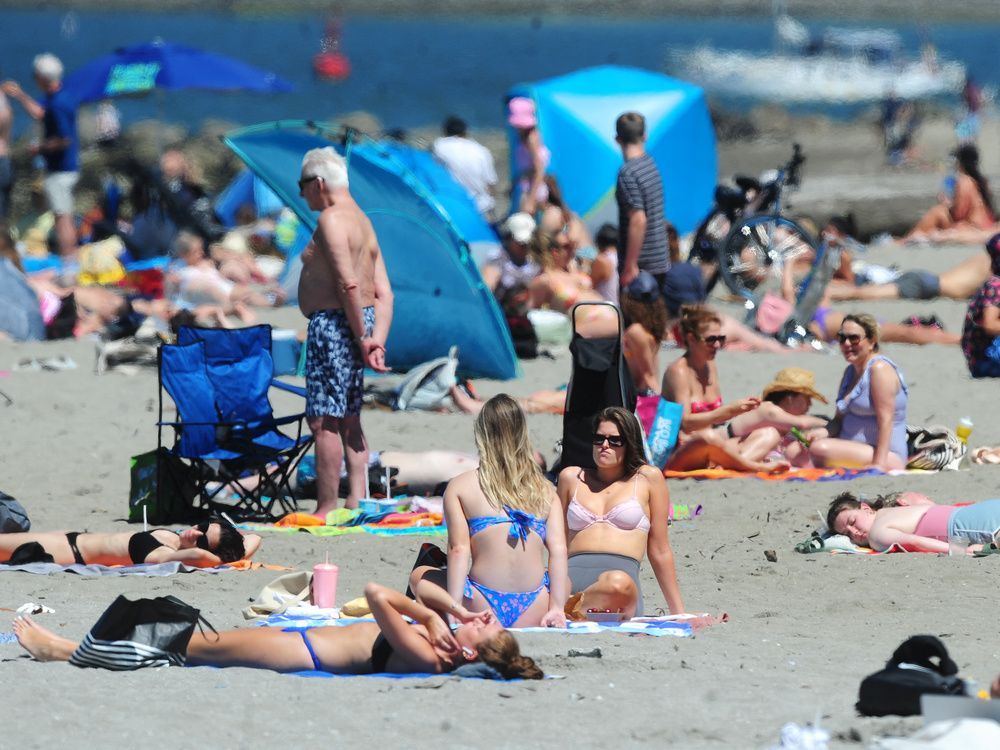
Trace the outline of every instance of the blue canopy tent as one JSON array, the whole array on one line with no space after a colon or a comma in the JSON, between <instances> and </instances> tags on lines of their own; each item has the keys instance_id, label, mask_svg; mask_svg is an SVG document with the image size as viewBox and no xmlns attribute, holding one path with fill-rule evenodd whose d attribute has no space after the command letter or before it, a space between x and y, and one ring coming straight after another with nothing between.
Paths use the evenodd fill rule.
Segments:
<instances>
[{"instance_id":1,"label":"blue canopy tent","mask_svg":"<svg viewBox=\"0 0 1000 750\"><path fill-rule=\"evenodd\" d=\"M213 209L225 227L231 228L236 225L236 214L243 205L251 205L259 218L279 213L284 207L284 203L265 183L250 170L242 170L216 198L213 204Z\"/></svg>"},{"instance_id":2,"label":"blue canopy tent","mask_svg":"<svg viewBox=\"0 0 1000 750\"><path fill-rule=\"evenodd\" d=\"M619 66L600 66L533 83L519 84L508 92L508 97L523 96L536 102L539 131L552 156L548 171L557 177L566 203L593 229L606 221L617 223L617 209L614 198L617 171L623 160L615 137L615 120L625 111L639 111L647 121L647 150L656 162L663 177L666 216L682 234L695 229L711 207L717 178L717 167L714 129L701 88L657 73ZM512 175L517 173L513 158L518 134L511 128Z\"/></svg>"},{"instance_id":3,"label":"blue canopy tent","mask_svg":"<svg viewBox=\"0 0 1000 750\"><path fill-rule=\"evenodd\" d=\"M509 379L520 373L507 324L469 254L467 244L438 200L410 170L382 146L369 140L345 145L330 140L322 127L305 121L269 123L229 132L223 140L294 212L308 231L315 229L316 218L299 195L297 184L303 155L312 148L330 146L346 156L352 195L371 220L381 245L394 295L394 316L387 346L388 365L402 370L446 354L452 345L459 346L460 370L465 375Z\"/></svg>"}]
</instances>

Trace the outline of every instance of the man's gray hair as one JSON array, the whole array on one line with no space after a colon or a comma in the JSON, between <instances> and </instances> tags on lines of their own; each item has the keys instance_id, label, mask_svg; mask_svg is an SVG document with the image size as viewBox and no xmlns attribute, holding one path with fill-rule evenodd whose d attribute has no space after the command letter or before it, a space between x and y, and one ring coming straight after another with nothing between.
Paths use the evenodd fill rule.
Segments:
<instances>
[{"instance_id":1,"label":"man's gray hair","mask_svg":"<svg viewBox=\"0 0 1000 750\"><path fill-rule=\"evenodd\" d=\"M36 56L33 61L33 68L34 74L43 80L51 83L61 81L63 74L63 65L59 58L50 53L43 53Z\"/></svg>"},{"instance_id":2,"label":"man's gray hair","mask_svg":"<svg viewBox=\"0 0 1000 750\"><path fill-rule=\"evenodd\" d=\"M325 184L330 188L348 187L348 174L346 160L331 147L323 147L310 150L304 155L301 168L303 177L317 177L322 178Z\"/></svg>"}]
</instances>

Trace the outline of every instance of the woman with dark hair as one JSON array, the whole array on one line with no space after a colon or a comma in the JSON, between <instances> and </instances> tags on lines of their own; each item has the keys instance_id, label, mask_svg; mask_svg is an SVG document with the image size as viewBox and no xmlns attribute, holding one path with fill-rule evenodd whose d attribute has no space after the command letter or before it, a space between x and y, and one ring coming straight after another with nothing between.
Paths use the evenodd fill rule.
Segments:
<instances>
[{"instance_id":1,"label":"woman with dark hair","mask_svg":"<svg viewBox=\"0 0 1000 750\"><path fill-rule=\"evenodd\" d=\"M986 247L990 263L990 275L979 290L971 297L967 310L964 323L961 344L972 377L1000 377L1000 233L991 238Z\"/></svg>"},{"instance_id":2,"label":"woman with dark hair","mask_svg":"<svg viewBox=\"0 0 1000 750\"><path fill-rule=\"evenodd\" d=\"M761 432L753 433L738 445L729 440L735 436L728 426L734 418L758 408L761 400L753 396L728 403L723 402L715 359L718 352L725 345L727 336L722 333L721 317L709 307L700 305L683 305L681 309L680 329L686 349L685 354L668 366L662 384L662 397L681 405L683 410L678 447L667 463L667 468L682 471L714 467L753 472L770 472L787 470L790 466L783 460L770 462L762 460L776 445L775 436Z\"/></svg>"},{"instance_id":3,"label":"woman with dark hair","mask_svg":"<svg viewBox=\"0 0 1000 750\"><path fill-rule=\"evenodd\" d=\"M850 314L844 317L838 335L841 351L848 364L838 389L837 414L829 429L832 436L811 442L809 451L814 463L821 466L871 467L884 471L905 468L908 456L906 428L906 415L908 392L903 376L897 365L879 353L880 329L876 320L868 314Z\"/></svg>"},{"instance_id":4,"label":"woman with dark hair","mask_svg":"<svg viewBox=\"0 0 1000 750\"><path fill-rule=\"evenodd\" d=\"M501 393L484 403L475 421L474 434L479 457L479 467L455 476L449 483L444 496L444 513L448 529L448 562L446 571L422 566L412 572L410 583L418 598L422 598L421 580L428 580L446 588L453 601L471 609L488 611L505 627L553 626L565 627L563 608L566 598L566 544L562 509L552 488L534 459L524 413L513 398Z\"/></svg>"},{"instance_id":5,"label":"woman with dark hair","mask_svg":"<svg viewBox=\"0 0 1000 750\"><path fill-rule=\"evenodd\" d=\"M625 327L623 339L625 359L637 393L641 395L656 394L660 385L658 355L663 340L667 332L667 310L654 277L647 272L640 270L639 275L625 288L621 290L619 301Z\"/></svg>"},{"instance_id":6,"label":"woman with dark hair","mask_svg":"<svg viewBox=\"0 0 1000 750\"><path fill-rule=\"evenodd\" d=\"M349 625L295 630L272 627L244 628L213 634L196 631L188 642L186 663L191 666L242 667L288 672L313 670L335 674L408 673L447 673L464 664L479 661L492 667L505 679L541 679L544 675L532 659L521 655L517 640L488 614L463 612L462 624L453 634L440 613L453 609L447 593L439 588L432 607L421 604L400 593L371 582L364 591L375 622L361 622ZM57 635L26 618L18 618L13 625L20 644L38 661L68 661L79 644Z\"/></svg>"},{"instance_id":7,"label":"woman with dark hair","mask_svg":"<svg viewBox=\"0 0 1000 750\"><path fill-rule=\"evenodd\" d=\"M925 213L913 228L903 238L903 242L924 240L937 241L960 240L971 235L979 242L980 233L993 227L996 222L995 212L988 182L980 171L978 149L973 144L962 144L953 153L957 167L955 175L947 181L949 187L939 197L939 202Z\"/></svg>"},{"instance_id":8,"label":"woman with dark hair","mask_svg":"<svg viewBox=\"0 0 1000 750\"><path fill-rule=\"evenodd\" d=\"M609 407L598 413L594 420L593 447L594 470L570 465L560 472L557 491L566 517L569 545L568 569L576 611L591 609L621 612L625 619L642 615L644 609L639 574L642 559L647 556L670 611L676 614L685 611L677 582L674 558L668 535L669 495L662 473L646 462L641 431L635 416L623 407Z\"/></svg>"},{"instance_id":9,"label":"woman with dark hair","mask_svg":"<svg viewBox=\"0 0 1000 750\"><path fill-rule=\"evenodd\" d=\"M226 520L213 519L176 533L167 529L155 529L139 532L101 533L53 531L0 534L0 563L18 559L32 550L25 545L36 544L59 565L81 564L118 565L131 565L147 563L180 562L193 567L214 567L224 563L247 559L252 556L261 543L261 537L253 534L242 534ZM25 551L17 553L22 546Z\"/></svg>"}]
</instances>

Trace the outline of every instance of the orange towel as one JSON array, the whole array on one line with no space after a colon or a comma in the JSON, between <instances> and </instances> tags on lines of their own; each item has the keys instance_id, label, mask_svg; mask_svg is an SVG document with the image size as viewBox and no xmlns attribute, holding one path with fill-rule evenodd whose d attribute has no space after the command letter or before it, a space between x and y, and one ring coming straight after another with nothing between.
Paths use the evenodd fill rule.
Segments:
<instances>
[{"instance_id":1,"label":"orange towel","mask_svg":"<svg viewBox=\"0 0 1000 750\"><path fill-rule=\"evenodd\" d=\"M301 527L324 526L325 522L321 519L309 514L301 512L294 512L286 515L273 524L277 527Z\"/></svg>"}]
</instances>

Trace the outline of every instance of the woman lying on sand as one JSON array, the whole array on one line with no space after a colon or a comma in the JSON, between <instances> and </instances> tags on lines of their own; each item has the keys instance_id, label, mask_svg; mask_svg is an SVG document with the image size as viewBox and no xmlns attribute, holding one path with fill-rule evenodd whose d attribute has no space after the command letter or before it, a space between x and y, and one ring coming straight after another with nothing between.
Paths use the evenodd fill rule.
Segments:
<instances>
[{"instance_id":1,"label":"woman lying on sand","mask_svg":"<svg viewBox=\"0 0 1000 750\"><path fill-rule=\"evenodd\" d=\"M618 611L626 618L643 615L643 599L639 579L641 560L647 555L671 614L685 611L677 582L674 558L668 535L669 494L662 473L645 462L643 440L638 422L632 413L620 407L610 407L599 412L594 421L593 448L594 470L570 465L559 474L557 491L565 513L569 539L568 569L576 612L591 609Z\"/></svg>"},{"instance_id":2,"label":"woman lying on sand","mask_svg":"<svg viewBox=\"0 0 1000 750\"><path fill-rule=\"evenodd\" d=\"M221 564L250 558L261 544L261 537L251 534L244 535L225 520L205 521L178 534L164 528L141 532L100 533L56 531L0 534L0 562L7 562L17 549L25 544L39 543L58 565L82 564L129 565L148 563L181 562L194 567L214 567Z\"/></svg>"},{"instance_id":3,"label":"woman lying on sand","mask_svg":"<svg viewBox=\"0 0 1000 750\"><path fill-rule=\"evenodd\" d=\"M932 552L949 552L949 538L958 538L970 541L969 552L974 552L995 541L1000 530L1000 500L992 499L964 506L938 505L930 501L904 506L876 508L845 493L833 501L827 513L827 524L831 531L848 536L855 545L868 546L877 551L885 551L896 543L910 549Z\"/></svg>"},{"instance_id":4,"label":"woman lying on sand","mask_svg":"<svg viewBox=\"0 0 1000 750\"><path fill-rule=\"evenodd\" d=\"M503 393L487 401L476 419L474 431L480 466L452 479L444 495L444 511L448 532L448 571L423 566L416 568L411 576L411 588L422 598L421 579L447 586L448 594L468 608L490 611L504 627L565 626L563 607L566 599L566 543L562 509L554 491L533 458L524 414L514 400Z\"/></svg>"},{"instance_id":5,"label":"woman lying on sand","mask_svg":"<svg viewBox=\"0 0 1000 750\"><path fill-rule=\"evenodd\" d=\"M364 591L376 623L363 622L337 627L320 627L299 631L266 627L237 629L216 634L194 633L187 647L187 664L220 667L235 666L289 672L312 670L341 674L449 672L464 664L479 661L494 667L504 678L540 679L544 675L532 659L521 655L517 641L487 613L470 613L456 606L441 589L432 609L378 584L369 583ZM20 644L38 661L68 661L79 644L48 631L28 618L17 618L14 623L14 630ZM453 633L438 612L449 611L464 623ZM403 617L411 617L418 624L410 625Z\"/></svg>"}]
</instances>

